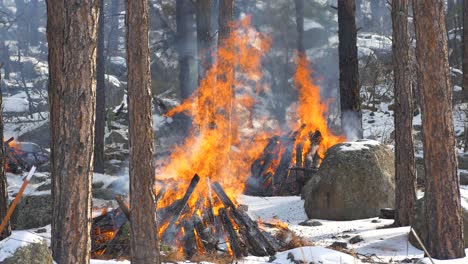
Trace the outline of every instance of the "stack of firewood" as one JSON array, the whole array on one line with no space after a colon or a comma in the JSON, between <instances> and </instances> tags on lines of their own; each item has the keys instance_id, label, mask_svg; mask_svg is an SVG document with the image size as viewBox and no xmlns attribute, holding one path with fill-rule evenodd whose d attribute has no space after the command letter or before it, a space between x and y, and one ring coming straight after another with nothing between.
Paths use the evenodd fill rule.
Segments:
<instances>
[{"instance_id":1,"label":"stack of firewood","mask_svg":"<svg viewBox=\"0 0 468 264\"><path fill-rule=\"evenodd\" d=\"M229 197L218 181L208 185L210 189L209 193L213 193L212 197L199 198L194 208L189 208L188 202L200 181L200 177L196 174L192 179L182 199L174 201L171 205L158 209L157 213L161 245L175 247L183 250L185 257L189 259L198 254L224 252L238 258L249 255L260 256L274 255L276 251L275 244L268 235L260 230L257 223L248 216L246 207L237 203L234 199ZM100 219L95 218L93 222L93 253L110 254L115 257L115 245L122 233L119 229L125 226L120 220L122 216L129 216L130 211L126 202L120 197L115 197L119 202L120 208L108 213ZM103 234L103 229L111 231L114 237L108 239L99 240L99 234ZM107 224L107 219L118 219L118 224ZM161 189L156 196L162 198L167 189Z\"/></svg>"},{"instance_id":2,"label":"stack of firewood","mask_svg":"<svg viewBox=\"0 0 468 264\"><path fill-rule=\"evenodd\" d=\"M318 155L318 149L323 138L320 131L309 132L310 147L306 153L303 153L303 142L297 143L298 136L304 131L305 124L297 130L286 136L275 136L270 139L264 150L262 155L252 164L251 171L252 175L249 179L245 192L247 194L261 196L284 195L293 195L300 194L302 187L312 175L313 173L317 171L322 158ZM295 155L295 162L292 161Z\"/></svg>"}]
</instances>

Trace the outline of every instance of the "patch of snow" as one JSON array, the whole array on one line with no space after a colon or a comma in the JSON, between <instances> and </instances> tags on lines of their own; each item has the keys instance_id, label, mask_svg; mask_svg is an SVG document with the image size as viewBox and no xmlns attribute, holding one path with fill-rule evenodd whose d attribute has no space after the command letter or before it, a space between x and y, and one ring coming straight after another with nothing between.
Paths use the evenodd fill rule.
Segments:
<instances>
[{"instance_id":1,"label":"patch of snow","mask_svg":"<svg viewBox=\"0 0 468 264\"><path fill-rule=\"evenodd\" d=\"M5 239L0 242L0 262L4 261L7 258L12 256L16 251L19 248L27 246L32 243L40 243L45 241L50 242L43 237L38 235L31 231L25 230L23 231L13 231L11 235Z\"/></svg>"},{"instance_id":2,"label":"patch of snow","mask_svg":"<svg viewBox=\"0 0 468 264\"><path fill-rule=\"evenodd\" d=\"M466 257L458 259L442 260L433 259L434 263L439 264L464 264L468 263L468 249L465 249L465 253ZM419 264L432 264L432 263L429 258L423 258L416 263Z\"/></svg>"},{"instance_id":3,"label":"patch of snow","mask_svg":"<svg viewBox=\"0 0 468 264\"><path fill-rule=\"evenodd\" d=\"M121 85L121 83L118 78L113 75L111 75L105 74L105 79L108 80L109 83L116 87L120 87Z\"/></svg>"},{"instance_id":4,"label":"patch of snow","mask_svg":"<svg viewBox=\"0 0 468 264\"><path fill-rule=\"evenodd\" d=\"M4 112L15 113L24 113L29 111L29 103L27 99L21 98L8 97L3 99L3 104Z\"/></svg>"},{"instance_id":5,"label":"patch of snow","mask_svg":"<svg viewBox=\"0 0 468 264\"><path fill-rule=\"evenodd\" d=\"M303 261L299 263L310 263L333 264L339 263L342 264L352 264L356 263L356 259L352 256L338 251L318 246L310 246L306 247L301 247L282 252L280 252L275 255L276 259L272 261L255 261L255 258L251 257L246 259L244 263L285 263L294 263L293 260L298 261ZM249 262L249 259L253 261Z\"/></svg>"},{"instance_id":6,"label":"patch of snow","mask_svg":"<svg viewBox=\"0 0 468 264\"><path fill-rule=\"evenodd\" d=\"M126 66L126 59L122 57L118 56L115 56L111 57L109 61L110 61L110 63L123 66Z\"/></svg>"},{"instance_id":7,"label":"patch of snow","mask_svg":"<svg viewBox=\"0 0 468 264\"><path fill-rule=\"evenodd\" d=\"M313 29L324 29L323 25L322 25L313 19L308 18L304 18L304 31L307 31Z\"/></svg>"},{"instance_id":8,"label":"patch of snow","mask_svg":"<svg viewBox=\"0 0 468 264\"><path fill-rule=\"evenodd\" d=\"M357 151L362 150L369 149L369 146L376 146L381 144L381 143L375 140L359 140L352 142L348 142L344 143L344 145L340 147L339 151Z\"/></svg>"},{"instance_id":9,"label":"patch of snow","mask_svg":"<svg viewBox=\"0 0 468 264\"><path fill-rule=\"evenodd\" d=\"M459 85L454 85L453 87L453 91L458 92L462 91L462 87L458 86Z\"/></svg>"}]
</instances>

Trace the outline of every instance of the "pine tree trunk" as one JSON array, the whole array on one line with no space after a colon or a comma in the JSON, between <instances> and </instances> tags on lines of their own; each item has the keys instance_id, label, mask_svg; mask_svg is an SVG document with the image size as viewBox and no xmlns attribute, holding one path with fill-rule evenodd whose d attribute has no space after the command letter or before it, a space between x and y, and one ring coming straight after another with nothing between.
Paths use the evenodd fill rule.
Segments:
<instances>
[{"instance_id":1,"label":"pine tree trunk","mask_svg":"<svg viewBox=\"0 0 468 264\"><path fill-rule=\"evenodd\" d=\"M1 86L2 80L0 72L0 222L3 220L8 210L8 200L7 183L4 169L5 167L5 159L3 133L4 129L3 116L3 99ZM2 240L10 235L11 231L10 222L7 222L7 226L4 229L2 233L0 233L0 240ZM0 68L1 70L1 65Z\"/></svg>"},{"instance_id":2,"label":"pine tree trunk","mask_svg":"<svg viewBox=\"0 0 468 264\"><path fill-rule=\"evenodd\" d=\"M463 39L463 48L462 52L463 52L462 58L463 76L462 88L463 90L463 99L464 101L468 101L468 0L464 0L463 3ZM466 122L465 123L465 142L464 151L468 153L468 121Z\"/></svg>"},{"instance_id":3,"label":"pine tree trunk","mask_svg":"<svg viewBox=\"0 0 468 264\"><path fill-rule=\"evenodd\" d=\"M141 264L159 263L159 248L156 218L156 205L152 189L155 183L154 146L154 134L152 124L152 101L150 67L149 61L150 55L149 45L148 4L147 0L128 1L126 22L127 34L128 95L130 157L129 163L131 223L131 263Z\"/></svg>"},{"instance_id":4,"label":"pine tree trunk","mask_svg":"<svg viewBox=\"0 0 468 264\"><path fill-rule=\"evenodd\" d=\"M457 174L456 148L452 108L452 90L449 73L447 45L447 39L445 34L444 1L440 0L421 1L413 0L413 5L417 45L416 52L419 68L422 105L423 142L426 177L425 207L426 213L425 217L429 235L426 239L426 246L431 256L437 259L448 259L465 257L463 234L462 211L460 198L459 181Z\"/></svg>"},{"instance_id":5,"label":"pine tree trunk","mask_svg":"<svg viewBox=\"0 0 468 264\"><path fill-rule=\"evenodd\" d=\"M218 25L218 48L223 47L229 50L233 50L234 43L229 43L225 40L228 39L231 33L233 28L234 6L234 0L219 0ZM231 87L231 97L226 99L229 103L226 112L227 118L229 121L229 125L228 130L226 133L227 142L226 146L230 147L233 143L233 139L237 137L237 135L232 135L235 133L236 129L232 120L235 113L234 99L235 95L234 87ZM217 80L225 80L234 79L235 72L234 65L231 65L230 69L226 72L219 76L217 76Z\"/></svg>"},{"instance_id":6,"label":"pine tree trunk","mask_svg":"<svg viewBox=\"0 0 468 264\"><path fill-rule=\"evenodd\" d=\"M97 0L90 0L81 2L66 0L47 0L47 34L49 49L49 94L51 137L51 166L53 211L51 244L54 260L58 263L89 263L90 254L91 200L92 167L93 159L95 107L95 93L97 26L99 7Z\"/></svg>"},{"instance_id":7,"label":"pine tree trunk","mask_svg":"<svg viewBox=\"0 0 468 264\"><path fill-rule=\"evenodd\" d=\"M119 29L119 21L121 8L120 7L120 1L118 0L113 0L115 1L111 1L110 22L109 28L109 32L107 36L107 42L106 59L109 63L109 59L113 56L116 56L118 51L119 41L119 36L121 35Z\"/></svg>"},{"instance_id":8,"label":"pine tree trunk","mask_svg":"<svg viewBox=\"0 0 468 264\"><path fill-rule=\"evenodd\" d=\"M342 128L349 140L363 137L361 108L358 65L357 42L357 35L355 17L355 0L338 0L338 14L339 36L339 58L340 80L340 94L341 118Z\"/></svg>"},{"instance_id":9,"label":"pine tree trunk","mask_svg":"<svg viewBox=\"0 0 468 264\"><path fill-rule=\"evenodd\" d=\"M397 226L408 226L412 224L414 212L414 205L416 198L416 175L414 149L412 134L413 100L410 71L409 45L408 28L408 0L392 0L392 7L393 37L393 55L394 77L395 111L394 121L395 125L395 170L396 186L395 205L396 211L394 224Z\"/></svg>"},{"instance_id":10,"label":"pine tree trunk","mask_svg":"<svg viewBox=\"0 0 468 264\"><path fill-rule=\"evenodd\" d=\"M197 0L195 4L196 12L197 38L197 46L199 62L198 65L198 81L199 85L204 76L206 71L210 68L212 64L211 53L211 38L212 40L211 31L211 0Z\"/></svg>"},{"instance_id":11,"label":"pine tree trunk","mask_svg":"<svg viewBox=\"0 0 468 264\"><path fill-rule=\"evenodd\" d=\"M463 70L463 83L462 85L464 96L465 101L468 101L468 0L464 0L463 3L463 56L463 60L462 64Z\"/></svg>"},{"instance_id":12,"label":"pine tree trunk","mask_svg":"<svg viewBox=\"0 0 468 264\"><path fill-rule=\"evenodd\" d=\"M191 2L184 0L176 0L176 13L177 35L177 44L179 68L179 82L181 94L182 99L186 99L192 94L194 90L193 83L191 80L191 65L193 65L194 58L191 47L192 21Z\"/></svg>"},{"instance_id":13,"label":"pine tree trunk","mask_svg":"<svg viewBox=\"0 0 468 264\"><path fill-rule=\"evenodd\" d=\"M303 38L304 30L304 13L303 8L304 10L304 4L303 0L295 0L296 18L297 38L297 50L300 56L305 55L305 51Z\"/></svg>"},{"instance_id":14,"label":"pine tree trunk","mask_svg":"<svg viewBox=\"0 0 468 264\"><path fill-rule=\"evenodd\" d=\"M100 12L98 20L98 41L97 46L96 91L96 109L95 132L95 137L94 144L95 142L94 153L94 172L104 173L104 152L105 144L104 146L105 123L106 106L105 101L105 68L104 45L104 28L105 24L104 19L104 0L99 0L100 6Z\"/></svg>"}]
</instances>

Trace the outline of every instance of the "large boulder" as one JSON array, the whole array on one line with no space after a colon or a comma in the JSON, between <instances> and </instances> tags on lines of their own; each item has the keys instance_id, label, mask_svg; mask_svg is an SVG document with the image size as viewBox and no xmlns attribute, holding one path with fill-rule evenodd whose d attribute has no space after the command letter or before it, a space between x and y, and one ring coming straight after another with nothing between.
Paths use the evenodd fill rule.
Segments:
<instances>
[{"instance_id":1,"label":"large boulder","mask_svg":"<svg viewBox=\"0 0 468 264\"><path fill-rule=\"evenodd\" d=\"M52 264L53 262L52 252L45 241L41 243L32 243L26 246L18 248L12 256L5 259L0 263L7 264L19 264L17 263L26 264Z\"/></svg>"},{"instance_id":2,"label":"large boulder","mask_svg":"<svg viewBox=\"0 0 468 264\"><path fill-rule=\"evenodd\" d=\"M23 195L20 200L11 218L11 223L14 228L19 230L35 228L42 227L47 225L51 223L52 217L52 205L51 194L47 194L43 195Z\"/></svg>"},{"instance_id":3,"label":"large boulder","mask_svg":"<svg viewBox=\"0 0 468 264\"><path fill-rule=\"evenodd\" d=\"M427 227L425 223L425 202L424 198L421 198L416 201L415 208L414 222L412 226L414 230L418 235L424 244L427 245L427 233L428 235ZM462 210L463 226L464 230L468 230L468 210L462 206ZM415 247L422 250L422 248L415 237L411 231L408 238L411 244ZM468 236L464 235L464 243L466 249L468 246Z\"/></svg>"},{"instance_id":4,"label":"large boulder","mask_svg":"<svg viewBox=\"0 0 468 264\"><path fill-rule=\"evenodd\" d=\"M363 140L354 142L341 143L334 146L328 150L319 170L305 186L303 194L305 201L304 207L308 217L316 219L343 220L350 220L367 218L379 216L380 209L394 206L395 185L394 180L394 158L392 150L376 141Z\"/></svg>"}]
</instances>

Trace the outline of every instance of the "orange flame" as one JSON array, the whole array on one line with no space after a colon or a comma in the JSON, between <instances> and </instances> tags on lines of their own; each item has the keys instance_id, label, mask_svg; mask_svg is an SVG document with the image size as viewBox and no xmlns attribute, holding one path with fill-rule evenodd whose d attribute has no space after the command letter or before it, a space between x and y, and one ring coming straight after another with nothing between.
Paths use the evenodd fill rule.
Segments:
<instances>
[{"instance_id":1,"label":"orange flame","mask_svg":"<svg viewBox=\"0 0 468 264\"><path fill-rule=\"evenodd\" d=\"M308 133L318 130L321 132L323 139L318 150L318 154L323 158L327 149L336 144L346 140L344 136L335 135L329 128L325 117L328 111L328 106L326 103L322 103L320 95L320 87L315 84L310 76L311 72L309 68L309 62L305 55L299 55L297 59L297 68L294 77L294 85L298 93L298 103L296 117L297 123L293 124L296 131L303 123L305 126L296 140L296 145L301 142L305 142L304 147L304 155L310 148L312 143L308 139Z\"/></svg>"},{"instance_id":2,"label":"orange flame","mask_svg":"<svg viewBox=\"0 0 468 264\"><path fill-rule=\"evenodd\" d=\"M234 29L229 37L223 41L223 45L217 50L217 60L214 65L207 73L194 95L169 112L168 116L183 112L191 116L193 120L193 128L191 134L182 145L175 148L168 163L162 168L157 177L161 179L172 178L178 180L178 189L183 191L168 191L160 201L157 207L163 207L182 197L191 179L195 173L199 174L201 179L189 202L189 206L193 211L196 202L202 196L207 197L208 189L205 178L209 177L211 182L218 181L225 189L228 195L232 197L242 192L249 173L250 165L261 153L269 135L265 134L248 135L240 124L239 117L235 113L238 108L250 109L255 103L254 95L256 91L250 87L260 88L264 87L259 83L262 77L261 58L269 48L271 42L250 26L250 18L247 17L234 25Z\"/></svg>"}]
</instances>

